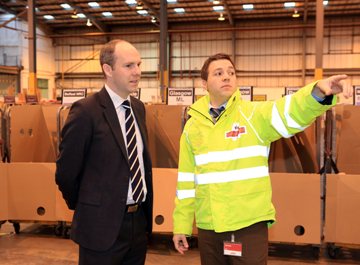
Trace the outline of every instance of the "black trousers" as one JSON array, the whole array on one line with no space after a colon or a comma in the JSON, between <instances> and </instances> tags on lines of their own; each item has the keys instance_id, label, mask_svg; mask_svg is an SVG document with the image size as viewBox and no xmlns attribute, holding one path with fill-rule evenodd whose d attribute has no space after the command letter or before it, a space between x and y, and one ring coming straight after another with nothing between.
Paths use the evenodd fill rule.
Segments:
<instances>
[{"instance_id":1,"label":"black trousers","mask_svg":"<svg viewBox=\"0 0 360 265\"><path fill-rule=\"evenodd\" d=\"M147 245L146 228L146 219L141 206L138 211L133 213L125 213L123 222L119 233L117 239L112 247L106 251L100 252L88 249L79 246L79 265L143 265L145 262Z\"/></svg>"},{"instance_id":2,"label":"black trousers","mask_svg":"<svg viewBox=\"0 0 360 265\"><path fill-rule=\"evenodd\" d=\"M231 232L217 233L212 230L208 230L198 229L198 240L201 259L201 264L204 265L267 265L268 247L268 228L266 222L259 222L248 227ZM230 241L233 233L236 241L242 243L242 257L224 255L223 246L224 248L223 241Z\"/></svg>"}]
</instances>

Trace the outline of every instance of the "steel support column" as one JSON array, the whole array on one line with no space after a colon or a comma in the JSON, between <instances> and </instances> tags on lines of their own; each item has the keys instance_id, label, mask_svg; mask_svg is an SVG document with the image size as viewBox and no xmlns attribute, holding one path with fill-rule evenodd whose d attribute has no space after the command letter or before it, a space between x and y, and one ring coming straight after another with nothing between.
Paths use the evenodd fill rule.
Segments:
<instances>
[{"instance_id":1,"label":"steel support column","mask_svg":"<svg viewBox=\"0 0 360 265\"><path fill-rule=\"evenodd\" d=\"M28 30L29 52L29 75L28 92L26 92L30 95L35 95L36 93L37 84L36 69L36 37L35 8L35 4L36 0L28 0Z\"/></svg>"},{"instance_id":2,"label":"steel support column","mask_svg":"<svg viewBox=\"0 0 360 265\"><path fill-rule=\"evenodd\" d=\"M306 59L307 41L307 28L306 28L308 20L308 0L305 0L304 4L304 8L303 21L304 27L302 31L302 86L305 86L306 82Z\"/></svg>"},{"instance_id":3,"label":"steel support column","mask_svg":"<svg viewBox=\"0 0 360 265\"><path fill-rule=\"evenodd\" d=\"M315 66L314 79L317 80L322 79L323 75L323 47L324 25L324 13L323 0L316 0L316 32L315 41L316 39L315 48ZM318 160L320 169L323 163L323 153L322 151L324 147L323 144L322 123L322 117L318 117L316 124L316 139L318 144L317 145L316 153Z\"/></svg>"},{"instance_id":4,"label":"steel support column","mask_svg":"<svg viewBox=\"0 0 360 265\"><path fill-rule=\"evenodd\" d=\"M166 88L167 88L169 84L168 67L169 63L168 62L168 53L169 49L168 44L168 30L167 7L167 1L165 0L160 0L160 46L159 44L160 50L159 70L160 84L160 94L162 102L166 102Z\"/></svg>"},{"instance_id":5,"label":"steel support column","mask_svg":"<svg viewBox=\"0 0 360 265\"><path fill-rule=\"evenodd\" d=\"M322 79L323 75L323 47L324 27L324 13L323 0L316 0L316 48L315 55L316 53L315 64L315 79Z\"/></svg>"}]
</instances>

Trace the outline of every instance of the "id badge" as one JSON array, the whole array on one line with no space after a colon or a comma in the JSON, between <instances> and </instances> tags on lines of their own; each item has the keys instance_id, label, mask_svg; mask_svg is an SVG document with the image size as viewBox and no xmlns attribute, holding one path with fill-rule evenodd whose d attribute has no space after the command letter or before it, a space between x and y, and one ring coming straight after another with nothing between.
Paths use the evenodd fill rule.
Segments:
<instances>
[{"instance_id":1,"label":"id badge","mask_svg":"<svg viewBox=\"0 0 360 265\"><path fill-rule=\"evenodd\" d=\"M236 242L224 241L224 255L234 256L238 256L241 257L242 255L242 243L238 242Z\"/></svg>"}]
</instances>

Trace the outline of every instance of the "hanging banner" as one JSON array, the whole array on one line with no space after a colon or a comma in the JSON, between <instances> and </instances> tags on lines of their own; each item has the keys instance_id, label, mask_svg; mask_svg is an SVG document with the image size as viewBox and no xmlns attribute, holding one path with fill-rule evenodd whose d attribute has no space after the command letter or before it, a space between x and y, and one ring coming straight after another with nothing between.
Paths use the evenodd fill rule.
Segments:
<instances>
[{"instance_id":1,"label":"hanging banner","mask_svg":"<svg viewBox=\"0 0 360 265\"><path fill-rule=\"evenodd\" d=\"M241 86L243 87L239 87L239 89L241 94L241 98L244 100L252 101L253 97L253 87L251 86Z\"/></svg>"},{"instance_id":2,"label":"hanging banner","mask_svg":"<svg viewBox=\"0 0 360 265\"><path fill-rule=\"evenodd\" d=\"M287 95L290 95L295 93L302 87L285 87L285 93L283 94Z\"/></svg>"},{"instance_id":3,"label":"hanging banner","mask_svg":"<svg viewBox=\"0 0 360 265\"><path fill-rule=\"evenodd\" d=\"M354 101L354 105L356 106L360 106L360 86L354 86L354 97L353 95Z\"/></svg>"},{"instance_id":4,"label":"hanging banner","mask_svg":"<svg viewBox=\"0 0 360 265\"><path fill-rule=\"evenodd\" d=\"M76 101L80 99L85 98L87 93L87 89L85 88L81 89L63 89L62 92L62 104L65 105L70 105Z\"/></svg>"},{"instance_id":5,"label":"hanging banner","mask_svg":"<svg viewBox=\"0 0 360 265\"><path fill-rule=\"evenodd\" d=\"M168 88L167 91L167 104L170 105L189 105L193 104L194 100L194 88Z\"/></svg>"}]
</instances>

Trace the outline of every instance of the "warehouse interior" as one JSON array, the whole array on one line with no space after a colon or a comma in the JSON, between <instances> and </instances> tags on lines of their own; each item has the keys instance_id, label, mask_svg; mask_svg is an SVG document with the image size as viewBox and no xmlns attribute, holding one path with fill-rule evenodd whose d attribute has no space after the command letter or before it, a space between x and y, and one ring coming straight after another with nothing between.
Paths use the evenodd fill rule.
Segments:
<instances>
[{"instance_id":1,"label":"warehouse interior","mask_svg":"<svg viewBox=\"0 0 360 265\"><path fill-rule=\"evenodd\" d=\"M339 95L338 104L304 131L291 138L278 140L272 144L269 165L273 189L273 201L277 211L277 222L269 231L269 264L360 264L360 207L360 167L357 159L360 155L360 130L357 125L360 115L360 4L358 0L299 0L295 1L265 0L240 1L236 0L120 0L109 1L65 0L1 0L0 5L0 112L1 120L0 215L0 264L77 264L78 246L68 239L73 212L68 209L55 183L54 175L61 130L66 120L72 102L66 102L65 92L80 92L82 96L94 94L103 87L104 81L99 61L99 53L102 45L113 39L123 39L133 44L141 54L141 78L136 96L145 103L154 181L154 235L147 255L146 264L175 264L186 261L190 264L200 264L195 228L191 251L184 256L177 254L172 245L172 216L176 187L180 137L186 118L187 107L208 92L202 87L200 72L203 62L211 55L221 52L229 54L236 65L237 84L244 99L255 101L274 100L294 92L306 84L336 74L346 74L355 94L349 100ZM171 91L190 91L190 98L171 97Z\"/></svg>"}]
</instances>

